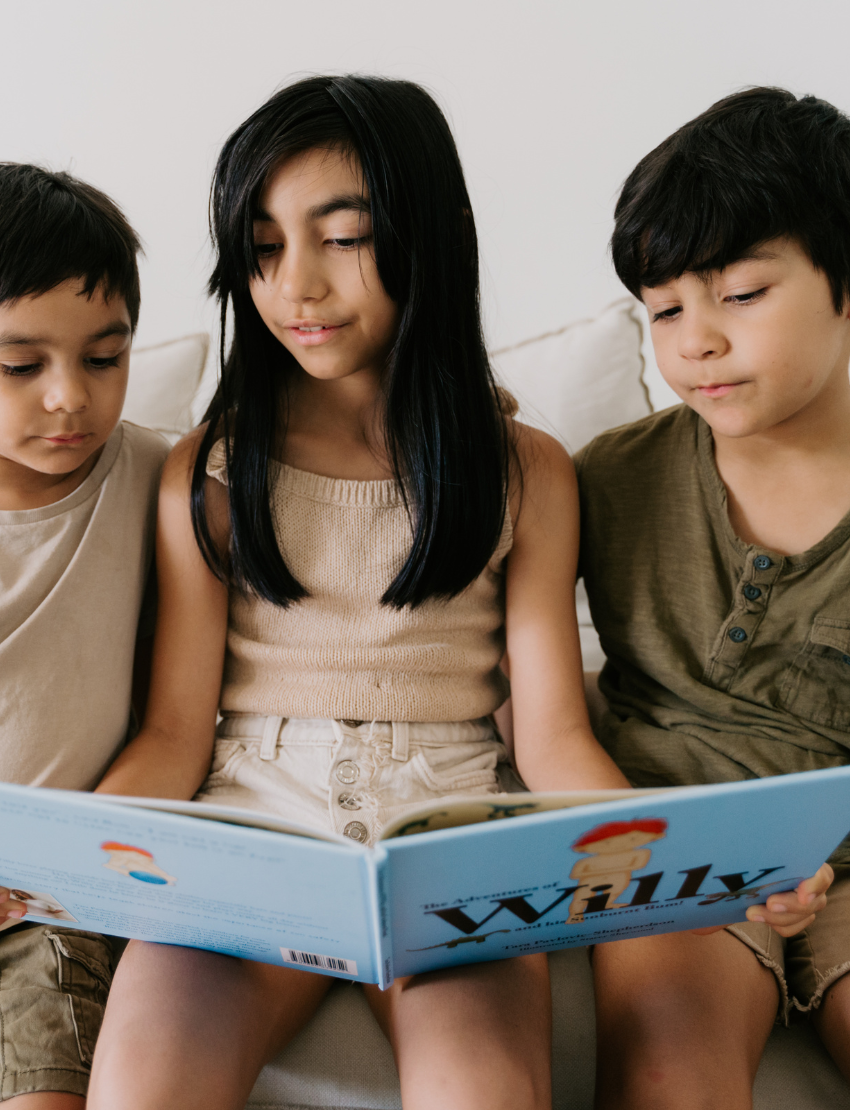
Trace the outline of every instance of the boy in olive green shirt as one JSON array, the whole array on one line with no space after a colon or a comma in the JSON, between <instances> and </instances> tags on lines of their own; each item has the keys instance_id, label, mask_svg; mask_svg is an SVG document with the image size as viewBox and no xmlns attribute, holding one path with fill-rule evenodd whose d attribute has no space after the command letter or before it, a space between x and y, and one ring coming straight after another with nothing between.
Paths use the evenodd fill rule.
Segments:
<instances>
[{"instance_id":1,"label":"boy in olive green shirt","mask_svg":"<svg viewBox=\"0 0 850 1110\"><path fill-rule=\"evenodd\" d=\"M597 437L576 459L583 504L582 572L607 662L598 683L609 707L599 737L631 781L640 786L726 781L843 765L850 760L850 122L829 104L776 89L753 89L722 100L653 150L628 177L618 204L612 247L617 274L647 306L659 370L685 404ZM804 921L793 895L776 895L748 912L749 922L704 936L674 934L599 945L594 954L599 1031L598 1106L661 1109L708 1105L750 1108L752 1081L779 1004L807 1012L839 1067L850 1078L850 859L844 844L831 858L837 875L826 908ZM812 885L809 909L821 908ZM828 883L829 868L823 868L818 891Z\"/></svg>"}]
</instances>

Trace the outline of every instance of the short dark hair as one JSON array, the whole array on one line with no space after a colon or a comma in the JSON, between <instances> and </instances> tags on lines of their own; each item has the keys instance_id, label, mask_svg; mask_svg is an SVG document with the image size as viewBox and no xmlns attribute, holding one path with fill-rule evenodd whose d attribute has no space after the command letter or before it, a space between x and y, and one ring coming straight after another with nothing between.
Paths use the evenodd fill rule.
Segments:
<instances>
[{"instance_id":1,"label":"short dark hair","mask_svg":"<svg viewBox=\"0 0 850 1110\"><path fill-rule=\"evenodd\" d=\"M102 192L64 172L54 173L31 164L0 163L0 303L45 293L65 281L76 278L84 282L83 292L89 297L100 286L107 296L123 296L135 331L140 309L140 283L136 257L141 242L118 206Z\"/></svg>"},{"instance_id":2,"label":"short dark hair","mask_svg":"<svg viewBox=\"0 0 850 1110\"><path fill-rule=\"evenodd\" d=\"M756 245L778 237L794 237L829 282L837 313L850 295L850 119L832 105L811 95L798 98L784 88L756 87L725 97L675 132L639 162L625 182L616 207L611 249L616 272L628 289L639 298L641 288L658 286L687 272L706 272L729 266Z\"/></svg>"},{"instance_id":3,"label":"short dark hair","mask_svg":"<svg viewBox=\"0 0 850 1110\"><path fill-rule=\"evenodd\" d=\"M263 323L250 296L249 281L259 270L252 229L260 195L270 176L285 159L311 149L336 149L357 156L370 203L376 264L385 292L398 304L400 323L384 379L384 430L389 458L411 518L411 551L381 601L397 608L460 593L483 571L498 545L504 523L511 446L483 339L479 308L478 253L475 229L459 156L446 119L429 93L412 82L371 76L311 77L279 90L229 137L219 158L212 187L211 222L217 256L210 287L221 308L222 376L204 419L208 422L193 471L192 516L200 550L215 573L283 607L307 595L286 564L275 534L269 499L270 459L295 360ZM210 536L205 507L206 461L215 440L224 434L230 495L231 541L226 557L218 552ZM225 352L228 307L233 313L232 343Z\"/></svg>"}]
</instances>

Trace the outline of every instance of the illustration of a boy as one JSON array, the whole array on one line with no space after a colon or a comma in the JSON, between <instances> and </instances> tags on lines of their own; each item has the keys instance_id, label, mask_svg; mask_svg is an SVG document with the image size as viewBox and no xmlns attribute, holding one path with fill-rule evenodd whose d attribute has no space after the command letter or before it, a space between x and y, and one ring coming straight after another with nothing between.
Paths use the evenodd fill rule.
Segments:
<instances>
[{"instance_id":1,"label":"illustration of a boy","mask_svg":"<svg viewBox=\"0 0 850 1110\"><path fill-rule=\"evenodd\" d=\"M658 786L731 781L848 764L850 749L850 120L828 103L760 87L730 96L687 124L645 157L627 179L617 206L612 248L617 274L646 305L659 369L684 404L599 436L577 458L583 509L581 568L607 660L598 683L607 704L597 735L635 786ZM798 887L747 909L748 922L700 936L683 932L600 945L594 955L600 1055L598 1100L607 1107L751 1106L752 1081L778 1008L805 1010L841 1070L850 1077L850 847L846 841L831 857L836 879L824 910L829 865Z\"/></svg>"},{"instance_id":2,"label":"illustration of a boy","mask_svg":"<svg viewBox=\"0 0 850 1110\"><path fill-rule=\"evenodd\" d=\"M152 854L145 849L110 841L101 844L101 848L109 853L109 858L102 866L132 878L149 883L173 885L177 880L157 865Z\"/></svg>"},{"instance_id":3,"label":"illustration of a boy","mask_svg":"<svg viewBox=\"0 0 850 1110\"><path fill-rule=\"evenodd\" d=\"M586 857L575 864L569 876L582 884L572 897L567 924L583 922L588 900L597 892L607 894L606 909L623 908L617 901L632 881L632 872L643 869L650 863L651 851L646 845L665 836L667 825L666 820L655 818L644 818L630 821L614 821L597 826L578 838L572 845L574 851L585 853Z\"/></svg>"},{"instance_id":4,"label":"illustration of a boy","mask_svg":"<svg viewBox=\"0 0 850 1110\"><path fill-rule=\"evenodd\" d=\"M0 781L91 791L122 746L128 731L140 609L151 562L156 489L168 446L156 433L119 421L127 384L131 340L139 316L138 239L117 206L98 190L63 173L51 174L32 165L0 164L0 664ZM41 1110L83 1110L89 1066L115 960L109 939L59 926L22 923L0 934L1 1096L9 1107L37 1102ZM20 921L28 906L0 888L0 921Z\"/></svg>"}]
</instances>

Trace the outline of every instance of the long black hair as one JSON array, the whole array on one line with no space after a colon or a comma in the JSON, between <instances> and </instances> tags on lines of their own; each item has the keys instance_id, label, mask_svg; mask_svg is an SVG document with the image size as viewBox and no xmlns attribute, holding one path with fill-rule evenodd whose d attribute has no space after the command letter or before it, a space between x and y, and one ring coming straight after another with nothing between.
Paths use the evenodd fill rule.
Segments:
<instances>
[{"instance_id":1,"label":"long black hair","mask_svg":"<svg viewBox=\"0 0 850 1110\"><path fill-rule=\"evenodd\" d=\"M260 273L254 245L253 224L263 186L284 158L315 148L335 148L357 157L370 201L376 264L384 289L399 308L399 330L385 371L385 440L391 465L407 505L412 538L409 556L381 600L395 607L415 606L430 598L456 596L482 572L498 543L505 516L510 445L484 343L480 321L477 240L459 157L446 120L432 98L415 83L368 76L318 77L302 80L277 92L228 138L216 166L211 197L211 230L217 257L209 288L220 304L222 373L218 389L205 415L207 425L193 470L191 507L194 531L206 562L219 577L284 607L308 594L287 567L276 538L270 509L269 464L294 358L267 329L252 301L248 283ZM227 454L231 535L229 555L220 554L212 540L205 511L205 467L212 445L223 435ZM232 310L232 342L225 356L225 337L229 306Z\"/></svg>"},{"instance_id":2,"label":"long black hair","mask_svg":"<svg viewBox=\"0 0 850 1110\"><path fill-rule=\"evenodd\" d=\"M676 131L640 161L626 180L617 204L611 247L616 272L628 289L640 298L641 288L661 285L687 271L698 273L721 269L743 257L747 250L765 241L786 236L796 238L830 283L836 313L850 295L850 119L832 105L811 95L799 98L782 88L753 87L726 97Z\"/></svg>"}]
</instances>

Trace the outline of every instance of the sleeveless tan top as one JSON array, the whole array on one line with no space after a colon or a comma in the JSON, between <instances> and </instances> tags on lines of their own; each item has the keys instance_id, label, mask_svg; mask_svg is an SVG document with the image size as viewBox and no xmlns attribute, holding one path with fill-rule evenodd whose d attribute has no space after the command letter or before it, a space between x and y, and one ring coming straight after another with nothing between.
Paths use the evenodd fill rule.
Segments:
<instances>
[{"instance_id":1,"label":"sleeveless tan top","mask_svg":"<svg viewBox=\"0 0 850 1110\"><path fill-rule=\"evenodd\" d=\"M481 575L458 596L448 601L431 599L415 609L383 606L379 600L399 571L410 550L413 535L400 491L394 480L360 481L325 478L272 461L272 516L280 548L288 567L310 595L285 609L251 595L231 591L221 712L235 714L393 721L452 721L487 716L508 697L508 683L498 666L504 651L504 560L512 545L512 526L508 515L497 549ZM219 440L210 453L206 473L226 485L224 441Z\"/></svg>"}]
</instances>

